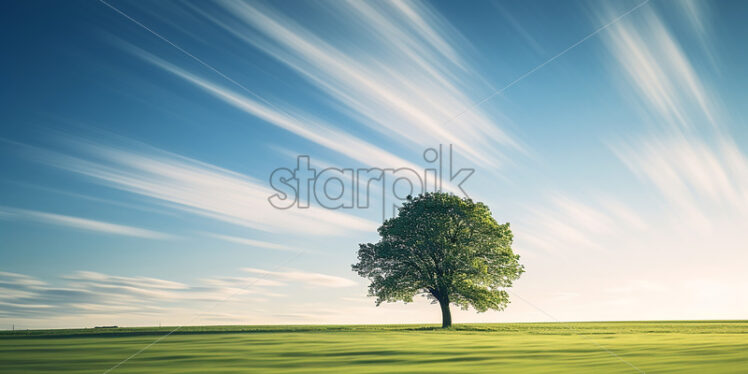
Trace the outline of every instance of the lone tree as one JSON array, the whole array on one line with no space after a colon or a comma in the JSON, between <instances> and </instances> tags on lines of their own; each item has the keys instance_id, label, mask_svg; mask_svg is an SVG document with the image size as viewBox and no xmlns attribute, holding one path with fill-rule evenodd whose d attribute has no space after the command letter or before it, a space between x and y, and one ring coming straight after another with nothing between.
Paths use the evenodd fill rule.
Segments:
<instances>
[{"instance_id":1,"label":"lone tree","mask_svg":"<svg viewBox=\"0 0 748 374\"><path fill-rule=\"evenodd\" d=\"M426 193L414 198L410 196L399 210L397 217L386 220L378 230L381 240L377 243L360 244L358 255L359 262L351 267L361 276L370 279L369 295L377 297L376 303L401 301L412 302L415 295L424 294L433 302L441 305L443 329L451 326L450 302L466 310L469 305L481 313L489 309L503 310L509 302L508 293L502 288L508 288L525 270L519 262L519 255L514 254L511 247L513 236L508 223L498 225L485 204L445 193Z\"/></svg>"}]
</instances>

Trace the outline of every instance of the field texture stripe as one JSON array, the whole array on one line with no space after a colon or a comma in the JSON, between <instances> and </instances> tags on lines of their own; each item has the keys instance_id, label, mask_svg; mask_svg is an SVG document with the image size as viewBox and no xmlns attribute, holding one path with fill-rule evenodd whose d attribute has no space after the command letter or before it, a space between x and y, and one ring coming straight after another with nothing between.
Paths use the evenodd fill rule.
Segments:
<instances>
[{"instance_id":1,"label":"field texture stripe","mask_svg":"<svg viewBox=\"0 0 748 374\"><path fill-rule=\"evenodd\" d=\"M623 363L629 366L641 374L646 372L612 351L596 342L588 338L583 335L577 330L567 322L564 322L559 320L553 316L522 297L513 292L509 291L513 296L521 300L543 314L550 318L556 322L566 326L573 332L578 336L586 340L600 349L606 352L610 355L614 357Z\"/></svg>"}]
</instances>

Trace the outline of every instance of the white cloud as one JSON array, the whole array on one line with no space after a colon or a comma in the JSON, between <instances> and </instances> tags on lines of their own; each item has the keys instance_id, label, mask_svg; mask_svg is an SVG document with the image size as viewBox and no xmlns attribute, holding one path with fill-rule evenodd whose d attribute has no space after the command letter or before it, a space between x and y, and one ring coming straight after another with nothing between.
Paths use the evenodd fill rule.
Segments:
<instances>
[{"instance_id":1,"label":"white cloud","mask_svg":"<svg viewBox=\"0 0 748 374\"><path fill-rule=\"evenodd\" d=\"M296 270L278 271L274 271L252 268L244 268L243 270L251 273L258 274L283 281L291 281L297 284L305 285L309 285L334 288L354 286L356 283L348 279L335 276L318 273L306 272Z\"/></svg>"},{"instance_id":2,"label":"white cloud","mask_svg":"<svg viewBox=\"0 0 748 374\"><path fill-rule=\"evenodd\" d=\"M253 277L218 277L205 279L194 285L150 277L118 276L88 271L80 271L60 277L62 281L51 284L26 275L0 272L0 302L6 306L0 313L0 318L12 317L33 319L37 318L46 319L69 315L77 315L81 322L92 313L119 318L122 313L131 313L141 316L169 313L185 305L194 307L209 308L204 302L222 302L232 299L245 299L248 294L251 300L264 300L268 297L281 297L280 293L268 291L265 287L277 287L286 285L277 281Z\"/></svg>"},{"instance_id":3,"label":"white cloud","mask_svg":"<svg viewBox=\"0 0 748 374\"><path fill-rule=\"evenodd\" d=\"M741 222L748 220L748 163L744 152L737 146L724 122L728 116L722 113L717 94L703 83L686 53L656 13L650 8L639 22L622 22L611 28L607 44L618 64L624 68L633 88L641 94L640 107L653 125L648 135L621 141L611 146L612 150L633 173L649 183L661 196L670 212L678 217L690 227L707 233L724 218ZM705 31L698 10L693 3L683 3L702 35ZM661 126L662 121L670 126Z\"/></svg>"},{"instance_id":4,"label":"white cloud","mask_svg":"<svg viewBox=\"0 0 748 374\"><path fill-rule=\"evenodd\" d=\"M119 235L151 239L168 239L172 237L169 235L145 229L129 226L88 219L51 213L32 210L21 209L4 207L0 207L0 213L7 218L26 220L90 231Z\"/></svg>"},{"instance_id":5,"label":"white cloud","mask_svg":"<svg viewBox=\"0 0 748 374\"><path fill-rule=\"evenodd\" d=\"M5 284L10 284L26 286L32 287L35 286L42 286L47 283L23 274L14 273L10 272L6 272L0 271L0 285Z\"/></svg>"},{"instance_id":6,"label":"white cloud","mask_svg":"<svg viewBox=\"0 0 748 374\"><path fill-rule=\"evenodd\" d=\"M268 249L284 251L299 252L300 249L290 247L285 245L246 238L232 236L222 235L218 234L206 233L208 236L229 242L240 244L252 247L264 248Z\"/></svg>"},{"instance_id":7,"label":"white cloud","mask_svg":"<svg viewBox=\"0 0 748 374\"><path fill-rule=\"evenodd\" d=\"M689 136L653 136L648 139L641 140L638 144L630 144L617 147L616 154L635 174L651 184L670 207L669 211L683 218L693 227L707 229L719 217L742 221L748 220L748 162L744 153L730 140L724 138L712 144L701 139Z\"/></svg>"},{"instance_id":8,"label":"white cloud","mask_svg":"<svg viewBox=\"0 0 748 374\"><path fill-rule=\"evenodd\" d=\"M319 36L316 30L310 29L272 9L256 4L226 1L221 3L227 15L209 14L210 19L238 38L262 50L296 71L345 107L349 113L366 125L398 141L420 148L449 143L454 144L466 158L482 166L497 167L506 162L505 152L520 149L518 143L504 132L496 123L507 119L492 117L478 107L455 120L447 121L453 116L472 106L471 96L478 90L492 91L478 79L454 46L466 40L426 4L338 2L328 9L340 15L341 29L352 39L362 41L356 47L336 44Z\"/></svg>"},{"instance_id":9,"label":"white cloud","mask_svg":"<svg viewBox=\"0 0 748 374\"><path fill-rule=\"evenodd\" d=\"M718 121L723 120L717 113L715 94L707 90L685 52L660 18L650 7L640 10L641 17L638 21L620 22L610 28L605 44L612 53L618 65L623 67L632 85L641 94L639 103L650 109L651 118L656 122L667 121L673 127L668 129L677 132L696 128L703 123L718 127Z\"/></svg>"},{"instance_id":10,"label":"white cloud","mask_svg":"<svg viewBox=\"0 0 748 374\"><path fill-rule=\"evenodd\" d=\"M543 203L542 207L531 209L529 216L514 225L518 247L522 249L539 249L549 253L568 254L577 250L598 250L605 249L605 244L618 237L642 230L646 227L642 218L634 211L613 197L602 197L584 202L560 195L555 195Z\"/></svg>"},{"instance_id":11,"label":"white cloud","mask_svg":"<svg viewBox=\"0 0 748 374\"><path fill-rule=\"evenodd\" d=\"M204 279L204 283L222 287L227 287L235 289L242 289L239 287L245 287L248 285L252 285L260 287L273 287L284 286L285 284L280 281L257 277L219 277L215 278Z\"/></svg>"},{"instance_id":12,"label":"white cloud","mask_svg":"<svg viewBox=\"0 0 748 374\"><path fill-rule=\"evenodd\" d=\"M257 276L216 276L189 282L178 282L159 278L139 276L120 276L88 271L80 271L64 275L48 282L23 274L0 272L0 320L43 327L79 327L94 324L143 324L152 325L159 320L195 323L201 322L262 323L282 320L281 314L292 305L282 303L285 297L297 291L301 286L331 288L349 287L356 284L350 280L330 275L296 270L280 271L270 271L250 268L244 270Z\"/></svg>"},{"instance_id":13,"label":"white cloud","mask_svg":"<svg viewBox=\"0 0 748 374\"><path fill-rule=\"evenodd\" d=\"M113 145L70 140L81 155L72 155L26 147L32 157L43 163L89 177L94 181L113 188L152 198L178 210L238 225L271 232L292 232L319 235L337 235L357 231L372 231L377 223L345 213L312 206L307 209L295 209L279 210L272 207L266 199L276 193L251 177L209 164L140 144L117 147Z\"/></svg>"},{"instance_id":14,"label":"white cloud","mask_svg":"<svg viewBox=\"0 0 748 374\"><path fill-rule=\"evenodd\" d=\"M127 277L107 275L95 272L87 271L79 271L72 275L66 276L64 278L73 282L90 282L95 283L100 286L111 287L138 288L151 288L169 290L179 290L188 289L187 285L177 282L170 281L147 277Z\"/></svg>"},{"instance_id":15,"label":"white cloud","mask_svg":"<svg viewBox=\"0 0 748 374\"><path fill-rule=\"evenodd\" d=\"M417 166L384 150L321 121L308 113L301 113L287 106L282 109L277 105L270 105L264 104L223 86L188 72L178 67L141 50L132 47L128 48L140 57L190 82L203 89L212 95L241 110L313 142L340 153L352 159L374 167L408 167L418 171Z\"/></svg>"},{"instance_id":16,"label":"white cloud","mask_svg":"<svg viewBox=\"0 0 748 374\"><path fill-rule=\"evenodd\" d=\"M628 182L623 177L615 199L593 197L603 193L594 191L579 201L564 192L533 210L531 215L514 227L519 250L540 248L558 256L523 257L529 270L517 285L517 293L531 300L540 300L539 306L560 320L571 319L586 320L741 318L748 305L734 296L744 293L745 283L741 265L746 262L745 244L748 219L748 153L730 134L728 118L720 103L719 94L706 83L704 70L693 60L699 50L682 46L652 7L644 7L636 14L611 27L604 41L614 57L615 68L623 73L611 76L623 79L622 91L642 116L642 133L635 134L637 126L632 125L625 136L609 142L612 151L633 174ZM553 294L571 291L581 295L578 299L553 298ZM592 248L600 251L578 251Z\"/></svg>"}]
</instances>

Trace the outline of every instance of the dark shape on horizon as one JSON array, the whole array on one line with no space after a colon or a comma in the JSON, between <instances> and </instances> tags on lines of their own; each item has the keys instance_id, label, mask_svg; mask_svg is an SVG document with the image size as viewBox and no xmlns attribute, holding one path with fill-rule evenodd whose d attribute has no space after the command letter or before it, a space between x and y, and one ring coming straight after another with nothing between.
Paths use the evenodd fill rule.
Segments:
<instances>
[{"instance_id":1,"label":"dark shape on horizon","mask_svg":"<svg viewBox=\"0 0 748 374\"><path fill-rule=\"evenodd\" d=\"M513 237L509 223L498 224L485 204L443 192L434 192L408 198L398 212L397 217L386 220L378 230L381 238L378 243L360 244L358 254L359 262L351 266L359 275L370 280L369 295L377 298L376 303L401 301L412 302L415 295L425 295L433 302L441 305L443 329L452 325L450 303L465 309L471 306L479 312L504 309L510 301L506 290L524 272L524 268L519 262L519 257L511 248Z\"/></svg>"}]
</instances>

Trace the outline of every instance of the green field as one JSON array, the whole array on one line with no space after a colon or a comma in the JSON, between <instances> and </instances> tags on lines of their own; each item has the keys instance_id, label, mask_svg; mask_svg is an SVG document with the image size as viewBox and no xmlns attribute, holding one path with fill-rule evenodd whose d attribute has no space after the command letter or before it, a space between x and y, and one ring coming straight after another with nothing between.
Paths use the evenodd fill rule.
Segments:
<instances>
[{"instance_id":1,"label":"green field","mask_svg":"<svg viewBox=\"0 0 748 374\"><path fill-rule=\"evenodd\" d=\"M414 325L318 326L211 326L182 328L118 367L111 373L280 373L326 373L330 372L363 373L441 372L620 373L639 373L632 365L646 373L748 373L748 321L712 321L662 322L637 322L533 323L459 325L447 331L433 326ZM10 331L0 332L0 373L37 373L56 372L101 373L150 344L173 328L149 328Z\"/></svg>"}]
</instances>

